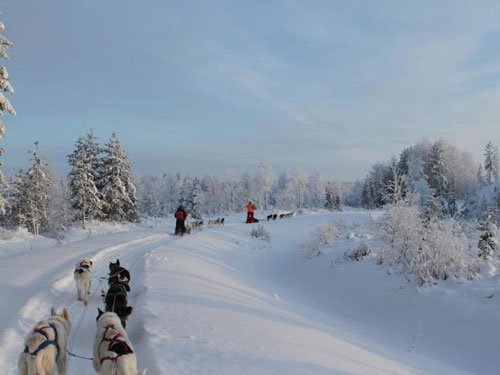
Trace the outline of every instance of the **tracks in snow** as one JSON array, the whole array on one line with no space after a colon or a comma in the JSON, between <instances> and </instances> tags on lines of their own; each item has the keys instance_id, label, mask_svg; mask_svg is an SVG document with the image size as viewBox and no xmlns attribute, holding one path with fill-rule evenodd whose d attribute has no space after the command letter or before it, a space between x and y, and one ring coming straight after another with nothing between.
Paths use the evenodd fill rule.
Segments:
<instances>
[{"instance_id":1,"label":"tracks in snow","mask_svg":"<svg viewBox=\"0 0 500 375\"><path fill-rule=\"evenodd\" d=\"M130 318L127 327L130 337L138 352L149 352L142 349L142 322L139 316L140 308L135 304L143 289L144 256L149 251L173 239L166 234L146 231L134 234L124 234L125 241L115 234L112 239L90 240L46 250L38 254L25 254L16 258L11 265L27 264L23 272L5 272L0 277L0 287L2 287L2 305L7 307L9 319L3 325L0 335L0 373L4 375L12 375L17 373L17 358L22 349L22 345L25 335L39 320L47 318L51 305L59 310L67 306L72 324L72 329L68 342L68 349L76 354L87 357L92 357L92 348L95 332L95 318L97 314L97 307L104 308L101 296L101 289L107 290L107 282L92 279L91 297L87 306L76 300L76 292L73 277L74 264L81 258L89 258L94 262L93 273L97 276L106 276L109 271L108 267L109 261L119 258L123 266L131 271L131 292L129 296L129 304L134 307L134 312ZM95 374L90 361L68 356L68 375ZM144 361L139 356L139 367L144 367ZM10 262L8 258L4 258L7 268ZM27 276L32 271L31 277Z\"/></svg>"}]
</instances>

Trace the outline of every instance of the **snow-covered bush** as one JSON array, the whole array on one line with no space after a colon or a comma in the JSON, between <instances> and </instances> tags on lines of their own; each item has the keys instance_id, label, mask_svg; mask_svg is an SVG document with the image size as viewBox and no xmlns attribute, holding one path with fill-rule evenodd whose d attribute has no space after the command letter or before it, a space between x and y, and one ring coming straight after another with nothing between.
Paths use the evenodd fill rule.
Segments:
<instances>
[{"instance_id":1,"label":"snow-covered bush","mask_svg":"<svg viewBox=\"0 0 500 375\"><path fill-rule=\"evenodd\" d=\"M445 226L439 221L422 221L418 207L404 203L400 203L388 206L388 212L386 220L383 226L383 234L387 247L384 252L383 262L401 272L415 277L419 285L427 283L433 283L438 280L445 280L449 278L462 278L471 279L478 273L477 259L468 249L467 244L450 229Z\"/></svg>"},{"instance_id":2,"label":"snow-covered bush","mask_svg":"<svg viewBox=\"0 0 500 375\"><path fill-rule=\"evenodd\" d=\"M341 232L337 223L331 222L319 226L311 233L307 239L302 242L302 246L305 251L308 258L311 259L318 256L325 254L327 245L331 243L332 240L336 239L340 236Z\"/></svg>"},{"instance_id":3,"label":"snow-covered bush","mask_svg":"<svg viewBox=\"0 0 500 375\"><path fill-rule=\"evenodd\" d=\"M366 243L362 242L356 248L346 251L344 255L344 258L348 260L355 261L359 261L361 260L372 253L371 249Z\"/></svg>"},{"instance_id":4,"label":"snow-covered bush","mask_svg":"<svg viewBox=\"0 0 500 375\"><path fill-rule=\"evenodd\" d=\"M491 259L495 256L498 244L498 241L496 237L497 231L497 226L493 222L493 216L491 213L487 212L482 223L478 228L480 232L478 247L479 249L478 256L485 260Z\"/></svg>"},{"instance_id":5,"label":"snow-covered bush","mask_svg":"<svg viewBox=\"0 0 500 375\"><path fill-rule=\"evenodd\" d=\"M257 228L253 228L250 233L251 236L255 238L264 241L269 242L271 241L271 237L269 231L266 230L262 225L258 225Z\"/></svg>"}]
</instances>

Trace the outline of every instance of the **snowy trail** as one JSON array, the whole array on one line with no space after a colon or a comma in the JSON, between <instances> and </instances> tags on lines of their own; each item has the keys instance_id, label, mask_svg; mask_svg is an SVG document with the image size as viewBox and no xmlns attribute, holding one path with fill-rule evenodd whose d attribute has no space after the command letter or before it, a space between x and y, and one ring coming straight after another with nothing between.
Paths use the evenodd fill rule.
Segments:
<instances>
[{"instance_id":1,"label":"snowy trail","mask_svg":"<svg viewBox=\"0 0 500 375\"><path fill-rule=\"evenodd\" d=\"M283 260L257 244L248 236L251 226L233 225L222 228L206 230L152 250L146 260L146 283L148 291L144 302L145 328L157 365L162 371L151 371L150 374L371 374L466 374L456 368L416 355L410 355L401 348L391 348L365 337L356 336L336 323L335 319L315 312L300 298L285 300L278 294L271 274L273 268L278 269ZM267 270L260 271L254 267L264 259L270 263ZM289 222L271 224L285 228ZM318 216L319 221L326 220Z\"/></svg>"},{"instance_id":2,"label":"snowy trail","mask_svg":"<svg viewBox=\"0 0 500 375\"><path fill-rule=\"evenodd\" d=\"M481 364L481 351L463 351L458 340L447 347L440 345L455 327L463 329L462 310L446 317L452 324L441 321L427 327L424 345L408 352L407 337L415 333L414 322L418 322L418 305L407 289L397 293L397 298L386 298L387 291L399 290L397 281L374 266L374 260L332 267L327 261L305 262L298 243L317 225L340 217L348 224L367 220L367 213L346 212L337 215L320 214L261 224L271 232L272 244L250 238L251 225L232 223L223 227L206 228L181 238L153 230L142 230L110 235L43 250L3 258L0 264L0 299L3 311L0 327L0 375L13 375L24 337L37 321L47 317L51 305L69 308L73 326L68 347L75 354L91 358L97 307L103 307L100 289L107 289L107 282L92 281L92 297L87 307L77 301L73 277L73 266L81 257L94 260L94 275L108 274L108 262L117 258L131 271L131 290L129 301L134 310L127 324L127 330L137 353L139 369L148 368L148 375L185 374L370 374L391 374L460 375L473 373L496 374L496 367L489 363ZM68 375L94 375L91 361L69 357ZM450 314L456 304L430 300L422 294L420 308L440 309ZM387 300L395 308L390 315ZM452 360L460 356L464 357L463 363ZM436 328L442 326L445 336ZM472 355L468 361L464 353Z\"/></svg>"},{"instance_id":3,"label":"snowy trail","mask_svg":"<svg viewBox=\"0 0 500 375\"><path fill-rule=\"evenodd\" d=\"M17 360L25 334L41 319L46 318L52 304L59 310L63 307L68 307L73 325L67 349L78 355L92 357L92 346L95 333L95 318L97 314L97 307L104 308L100 290L107 290L107 282L93 279L90 302L86 307L76 299L73 275L74 264L81 258L91 258L94 262L94 275L105 276L108 272L108 262L119 257L122 264L128 268L132 273L130 300L130 305L134 306L136 297L140 294L144 254L161 243L168 242L169 235L150 231L138 231L83 241L58 248L48 249L32 254L24 254L13 257L4 258L1 267L0 284L2 288L2 304L9 312L3 316L11 318L2 322L0 341L0 373L6 375L15 374ZM68 374L94 374L91 361L68 356ZM135 320L133 314L130 319L129 332L138 352L142 352L140 334L142 323ZM40 264L33 270L32 266L23 268L23 262L27 265ZM140 357L139 364L143 362Z\"/></svg>"}]
</instances>

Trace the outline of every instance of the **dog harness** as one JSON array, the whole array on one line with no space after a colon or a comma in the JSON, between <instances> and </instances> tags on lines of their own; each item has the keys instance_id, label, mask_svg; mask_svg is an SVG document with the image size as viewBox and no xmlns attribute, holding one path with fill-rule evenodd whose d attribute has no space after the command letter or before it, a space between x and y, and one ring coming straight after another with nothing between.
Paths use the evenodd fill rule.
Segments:
<instances>
[{"instance_id":1,"label":"dog harness","mask_svg":"<svg viewBox=\"0 0 500 375\"><path fill-rule=\"evenodd\" d=\"M40 344L36 350L30 353L28 346L25 347L24 352L25 353L35 356L42 350L50 345L54 345L56 348L56 358L59 354L60 350L58 344L58 332L54 324L49 323L49 325L41 327L34 329L33 333L38 333L45 337L46 340ZM47 333L44 331L49 328L53 329L54 335L54 339L50 340Z\"/></svg>"},{"instance_id":2,"label":"dog harness","mask_svg":"<svg viewBox=\"0 0 500 375\"><path fill-rule=\"evenodd\" d=\"M119 357L124 356L122 355L133 353L133 351L128 344L123 338L122 334L117 330L115 328L113 325L105 326L105 331L100 346L105 342L109 342L108 346L107 351L112 351L111 348L115 343L123 343L128 350L126 353L117 354L115 351L116 355L114 356L106 356L100 359L101 365L104 361L109 360L115 362L117 361ZM109 338L106 337L108 332L111 328L117 331L117 333Z\"/></svg>"}]
</instances>

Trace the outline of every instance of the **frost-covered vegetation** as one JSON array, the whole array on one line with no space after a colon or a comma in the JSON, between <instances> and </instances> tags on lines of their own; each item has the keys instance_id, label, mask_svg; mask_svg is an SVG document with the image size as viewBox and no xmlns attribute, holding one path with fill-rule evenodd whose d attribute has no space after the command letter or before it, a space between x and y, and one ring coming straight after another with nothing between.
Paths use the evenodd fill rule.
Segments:
<instances>
[{"instance_id":1,"label":"frost-covered vegetation","mask_svg":"<svg viewBox=\"0 0 500 375\"><path fill-rule=\"evenodd\" d=\"M339 223L335 222L328 223L322 224L315 228L308 238L302 242L302 246L306 254L307 258L311 259L322 255L326 254L328 250L328 246L332 244L335 240L340 237L341 233L342 227Z\"/></svg>"},{"instance_id":2,"label":"frost-covered vegetation","mask_svg":"<svg viewBox=\"0 0 500 375\"><path fill-rule=\"evenodd\" d=\"M418 284L434 283L439 280L456 279L473 279L479 271L480 265L477 249L471 249L463 238L461 232L456 233L456 228L450 228L449 224L437 218L427 219L416 206L403 201L389 206L387 216L382 226L382 238L386 245L381 263L385 264L394 270L414 277Z\"/></svg>"},{"instance_id":3,"label":"frost-covered vegetation","mask_svg":"<svg viewBox=\"0 0 500 375\"><path fill-rule=\"evenodd\" d=\"M250 233L250 236L257 239L267 242L271 242L271 236L269 232L262 225L258 225L258 226L252 229Z\"/></svg>"}]
</instances>

